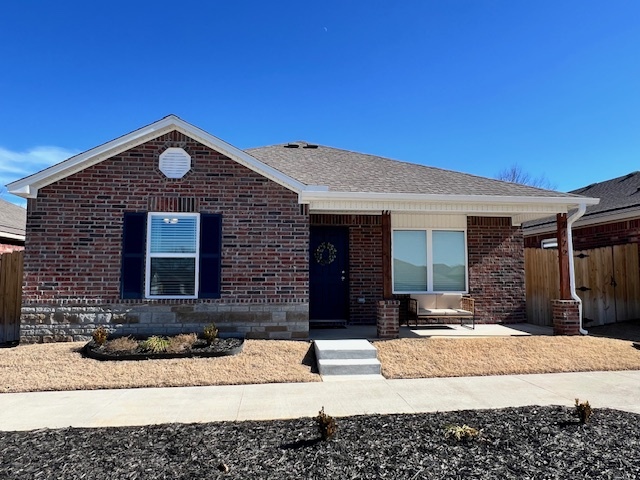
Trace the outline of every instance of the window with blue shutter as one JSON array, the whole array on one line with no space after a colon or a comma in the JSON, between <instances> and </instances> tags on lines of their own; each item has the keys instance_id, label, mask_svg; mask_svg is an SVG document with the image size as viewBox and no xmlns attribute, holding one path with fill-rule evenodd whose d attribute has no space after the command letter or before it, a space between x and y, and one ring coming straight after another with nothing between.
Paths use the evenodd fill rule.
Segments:
<instances>
[{"instance_id":1,"label":"window with blue shutter","mask_svg":"<svg viewBox=\"0 0 640 480\"><path fill-rule=\"evenodd\" d=\"M201 214L200 219L200 265L199 272L200 298L219 298L221 287L221 271L222 217L218 214Z\"/></svg>"},{"instance_id":2,"label":"window with blue shutter","mask_svg":"<svg viewBox=\"0 0 640 480\"><path fill-rule=\"evenodd\" d=\"M136 299L143 298L144 286L144 272L146 248L146 228L147 214L139 212L125 212L123 222L123 236L121 266L121 297L124 299Z\"/></svg>"},{"instance_id":3,"label":"window with blue shutter","mask_svg":"<svg viewBox=\"0 0 640 480\"><path fill-rule=\"evenodd\" d=\"M121 296L125 299L148 298L220 298L221 282L221 214L169 213L148 213L128 212L124 214L121 283Z\"/></svg>"}]
</instances>

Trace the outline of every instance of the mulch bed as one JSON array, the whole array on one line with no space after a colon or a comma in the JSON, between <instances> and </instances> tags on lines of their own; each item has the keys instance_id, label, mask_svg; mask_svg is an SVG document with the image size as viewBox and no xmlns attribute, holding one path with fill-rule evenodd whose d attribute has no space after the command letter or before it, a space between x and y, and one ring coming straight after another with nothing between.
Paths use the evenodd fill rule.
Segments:
<instances>
[{"instance_id":1,"label":"mulch bed","mask_svg":"<svg viewBox=\"0 0 640 480\"><path fill-rule=\"evenodd\" d=\"M307 478L327 479L416 478L445 479L475 478L492 479L635 479L640 478L640 415L606 409L595 409L590 423L582 426L573 415L573 409L564 407L524 407L516 408L409 415L378 415L337 418L337 435L328 441L319 441L318 424L312 419L163 425L119 428L40 430L28 432L0 432L0 478L22 479L45 478L68 479L140 479L259 478L282 479ZM480 437L466 442L445 438L444 426L464 424L481 429Z\"/></svg>"},{"instance_id":2,"label":"mulch bed","mask_svg":"<svg viewBox=\"0 0 640 480\"><path fill-rule=\"evenodd\" d=\"M238 354L242 351L244 340L237 338L216 338L211 344L202 339L198 339L189 349L181 352L170 352L152 353L141 350L110 352L105 350L104 347L97 344L93 340L86 344L83 350L84 355L91 358L99 360L136 360L159 359L185 358L202 357L218 357Z\"/></svg>"}]
</instances>

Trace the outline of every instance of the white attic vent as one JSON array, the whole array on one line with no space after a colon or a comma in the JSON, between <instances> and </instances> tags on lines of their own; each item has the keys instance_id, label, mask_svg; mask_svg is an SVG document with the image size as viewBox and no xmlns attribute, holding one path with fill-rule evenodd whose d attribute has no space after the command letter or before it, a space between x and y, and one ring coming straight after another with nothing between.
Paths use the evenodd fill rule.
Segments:
<instances>
[{"instance_id":1,"label":"white attic vent","mask_svg":"<svg viewBox=\"0 0 640 480\"><path fill-rule=\"evenodd\" d=\"M171 147L166 149L159 157L159 169L166 177L175 179L182 178L191 168L191 156L182 148Z\"/></svg>"}]
</instances>

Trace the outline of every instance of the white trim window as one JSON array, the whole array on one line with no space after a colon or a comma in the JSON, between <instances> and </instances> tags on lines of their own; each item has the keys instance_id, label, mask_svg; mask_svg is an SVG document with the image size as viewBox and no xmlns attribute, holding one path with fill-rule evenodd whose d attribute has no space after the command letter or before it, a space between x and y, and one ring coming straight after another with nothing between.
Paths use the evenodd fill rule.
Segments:
<instances>
[{"instance_id":1,"label":"white trim window","mask_svg":"<svg viewBox=\"0 0 640 480\"><path fill-rule=\"evenodd\" d=\"M392 249L393 263L392 272L394 293L434 293L447 292L464 293L468 292L467 246L466 230L422 229L393 229L392 234Z\"/></svg>"},{"instance_id":2,"label":"white trim window","mask_svg":"<svg viewBox=\"0 0 640 480\"><path fill-rule=\"evenodd\" d=\"M145 293L147 298L164 298L168 299L187 298L197 298L199 289L199 267L200 215L192 213L154 213L148 213L147 227Z\"/></svg>"}]
</instances>

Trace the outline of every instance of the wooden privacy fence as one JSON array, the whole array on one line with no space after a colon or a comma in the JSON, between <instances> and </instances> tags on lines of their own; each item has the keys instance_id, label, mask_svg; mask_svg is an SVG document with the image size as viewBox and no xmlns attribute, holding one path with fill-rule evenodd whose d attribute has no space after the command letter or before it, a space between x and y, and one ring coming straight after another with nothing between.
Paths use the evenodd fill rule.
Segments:
<instances>
[{"instance_id":1,"label":"wooden privacy fence","mask_svg":"<svg viewBox=\"0 0 640 480\"><path fill-rule=\"evenodd\" d=\"M599 325L640 318L640 263L637 244L627 244L573 252L577 292L583 303L583 318L586 326ZM526 248L525 253L525 261L527 316L529 322L541 325L552 325L550 301L559 297L559 281L558 252L554 249Z\"/></svg>"},{"instance_id":2,"label":"wooden privacy fence","mask_svg":"<svg viewBox=\"0 0 640 480\"><path fill-rule=\"evenodd\" d=\"M0 345L18 343L20 336L20 323L23 269L23 251L16 251L0 255Z\"/></svg>"}]
</instances>

